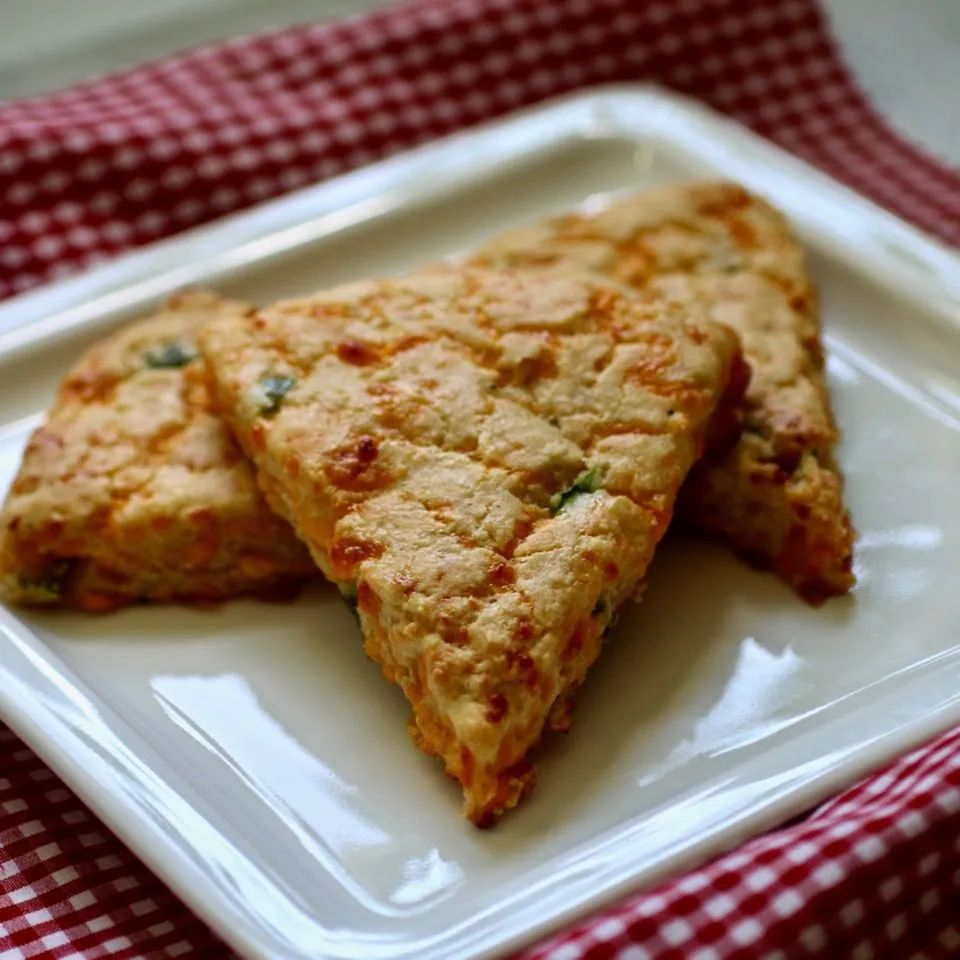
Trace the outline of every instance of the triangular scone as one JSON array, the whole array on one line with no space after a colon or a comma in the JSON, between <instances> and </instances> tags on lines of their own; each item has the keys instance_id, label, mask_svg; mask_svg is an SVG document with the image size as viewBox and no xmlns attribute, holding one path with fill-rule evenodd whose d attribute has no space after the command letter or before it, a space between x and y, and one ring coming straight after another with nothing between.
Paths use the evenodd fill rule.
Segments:
<instances>
[{"instance_id":1,"label":"triangular scone","mask_svg":"<svg viewBox=\"0 0 960 960\"><path fill-rule=\"evenodd\" d=\"M65 378L45 423L32 435L0 518L0 594L8 601L32 604L59 604L91 610L107 610L135 600L213 600L306 577L316 570L307 551L286 523L272 514L256 484L254 473L222 422L212 412L205 368L194 343L197 327L214 316L235 323L251 308L199 291L175 296L157 315L127 327L91 348Z\"/></svg>"},{"instance_id":2,"label":"triangular scone","mask_svg":"<svg viewBox=\"0 0 960 960\"><path fill-rule=\"evenodd\" d=\"M261 484L298 530L326 575L357 601L367 651L413 702L415 738L464 786L466 816L484 825L515 804L533 777L527 755L546 727L565 727L573 692L583 679L616 607L636 590L671 515L675 494L702 447L707 423L726 389L739 351L735 334L686 308L644 304L603 278L551 278L518 272L450 271L346 286L310 298L278 304L240 321L219 320L206 325L200 342L218 388L219 406L260 471Z\"/></svg>"},{"instance_id":3,"label":"triangular scone","mask_svg":"<svg viewBox=\"0 0 960 960\"><path fill-rule=\"evenodd\" d=\"M587 267L611 275L641 291L705 300L713 318L737 330L751 371L742 437L725 458L698 466L682 495L679 514L707 531L724 536L746 557L774 570L812 603L847 591L854 583L851 570L853 533L842 495L842 479L833 456L837 435L824 378L818 304L802 251L784 218L767 203L733 184L706 182L675 185L616 200L609 208L591 215L572 214L503 235L481 249L475 262L486 265Z\"/></svg>"}]
</instances>

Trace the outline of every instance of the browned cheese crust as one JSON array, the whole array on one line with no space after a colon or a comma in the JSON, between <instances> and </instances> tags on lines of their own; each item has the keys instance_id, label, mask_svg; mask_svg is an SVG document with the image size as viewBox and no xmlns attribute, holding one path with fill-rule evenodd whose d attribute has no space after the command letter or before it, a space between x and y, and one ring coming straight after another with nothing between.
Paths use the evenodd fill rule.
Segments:
<instances>
[{"instance_id":1,"label":"browned cheese crust","mask_svg":"<svg viewBox=\"0 0 960 960\"><path fill-rule=\"evenodd\" d=\"M824 378L818 303L802 251L784 218L767 203L733 184L704 182L675 185L621 199L595 215L572 214L503 235L480 250L477 264L559 268L568 265L599 270L649 294L704 300L714 319L729 325L739 333L751 372L742 437L723 459L705 462L695 470L681 497L680 517L728 540L742 555L762 566L771 567L811 603L848 591L855 582L851 570L853 533L842 495L842 479L834 458L837 435Z\"/></svg>"},{"instance_id":2,"label":"browned cheese crust","mask_svg":"<svg viewBox=\"0 0 960 960\"><path fill-rule=\"evenodd\" d=\"M671 514L679 484L702 449L707 423L726 388L739 353L735 335L685 305L642 305L622 288L600 278L553 278L511 271L448 271L403 279L353 284L301 300L284 302L236 322L216 319L205 327L200 342L218 387L219 405L255 464L271 503L291 520L328 577L356 599L367 651L414 705L413 736L463 785L466 815L478 824L488 824L516 803L533 779L528 753L547 728L566 728L573 694L599 650L600 639L618 605L636 591Z\"/></svg>"},{"instance_id":3,"label":"browned cheese crust","mask_svg":"<svg viewBox=\"0 0 960 960\"><path fill-rule=\"evenodd\" d=\"M91 348L65 378L45 422L31 437L0 518L0 592L5 600L24 604L63 605L93 611L108 610L137 599L210 601L303 578L316 571L308 552L286 523L272 515L256 485L255 476L220 419L212 413L205 369L194 342L198 325L215 316L235 323L251 308L201 291L174 297L157 315L127 327Z\"/></svg>"}]
</instances>

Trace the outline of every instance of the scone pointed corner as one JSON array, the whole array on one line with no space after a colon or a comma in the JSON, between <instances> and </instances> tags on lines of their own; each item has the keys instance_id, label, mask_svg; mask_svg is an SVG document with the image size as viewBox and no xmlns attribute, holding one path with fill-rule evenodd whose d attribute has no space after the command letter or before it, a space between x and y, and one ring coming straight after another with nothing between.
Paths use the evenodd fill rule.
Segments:
<instances>
[{"instance_id":1,"label":"scone pointed corner","mask_svg":"<svg viewBox=\"0 0 960 960\"><path fill-rule=\"evenodd\" d=\"M204 328L200 342L217 386L219 402L271 499L293 523L327 576L356 598L366 651L411 700L417 744L439 759L463 788L466 816L486 826L516 804L534 782L530 752L568 706L600 649L601 638L620 604L637 592L687 473L705 447L709 422L730 384L739 351L737 336L692 304L644 303L614 282L589 276L545 277L525 272L451 269L404 278L348 285L303 300L283 302L237 322L215 320Z\"/></svg>"},{"instance_id":2,"label":"scone pointed corner","mask_svg":"<svg viewBox=\"0 0 960 960\"><path fill-rule=\"evenodd\" d=\"M758 569L772 570L811 605L818 606L830 598L846 594L856 583L852 570L854 531L842 497L842 480L838 472L811 453L785 467L756 449L754 437L746 436L723 459L697 464L681 494L679 509L690 523L731 543L744 561Z\"/></svg>"}]
</instances>

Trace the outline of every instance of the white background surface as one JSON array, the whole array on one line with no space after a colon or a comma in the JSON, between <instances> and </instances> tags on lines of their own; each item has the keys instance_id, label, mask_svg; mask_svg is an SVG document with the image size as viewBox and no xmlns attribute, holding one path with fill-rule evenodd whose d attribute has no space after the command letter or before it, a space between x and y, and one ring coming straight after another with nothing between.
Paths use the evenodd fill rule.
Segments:
<instances>
[{"instance_id":1,"label":"white background surface","mask_svg":"<svg viewBox=\"0 0 960 960\"><path fill-rule=\"evenodd\" d=\"M0 99L52 90L94 75L125 67L208 41L314 20L349 16L384 4L379 0L95 0L5 0L0 17ZM957 106L960 83L960 0L823 0L847 58L859 80L891 122L903 132L953 164L960 164L960 110Z\"/></svg>"}]
</instances>

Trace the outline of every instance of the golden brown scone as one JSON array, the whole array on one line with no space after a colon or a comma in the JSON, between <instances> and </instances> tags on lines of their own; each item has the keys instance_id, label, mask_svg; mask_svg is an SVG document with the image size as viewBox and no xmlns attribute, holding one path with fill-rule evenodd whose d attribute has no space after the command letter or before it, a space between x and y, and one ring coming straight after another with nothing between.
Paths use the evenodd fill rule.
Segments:
<instances>
[{"instance_id":1,"label":"golden brown scone","mask_svg":"<svg viewBox=\"0 0 960 960\"><path fill-rule=\"evenodd\" d=\"M450 271L349 285L305 299L281 303L239 321L216 319L203 328L201 345L217 385L220 406L258 470L271 502L292 521L326 575L356 599L367 651L414 705L414 738L463 785L466 816L486 825L515 804L533 780L528 754L546 728L567 728L573 694L598 652L602 635L619 604L636 591L671 514L676 492L703 445L707 423L726 389L739 356L735 335L686 306L647 304L603 278L546 278L534 272Z\"/></svg>"},{"instance_id":2,"label":"golden brown scone","mask_svg":"<svg viewBox=\"0 0 960 960\"><path fill-rule=\"evenodd\" d=\"M214 316L235 324L251 308L199 291L176 296L157 315L127 327L91 348L66 377L44 424L32 434L0 519L0 594L8 601L30 604L64 605L94 611L107 610L138 599L210 601L306 577L316 570L307 551L286 523L272 514L258 490L253 471L212 409L205 368L194 343L197 326Z\"/></svg>"},{"instance_id":3,"label":"golden brown scone","mask_svg":"<svg viewBox=\"0 0 960 960\"><path fill-rule=\"evenodd\" d=\"M742 437L723 459L703 463L693 473L682 494L679 515L707 531L725 537L743 556L775 570L811 603L848 591L852 585L852 528L843 501L841 476L833 457L837 435L824 378L818 304L801 249L784 218L767 203L733 184L703 182L674 185L618 200L607 209L593 215L571 214L502 235L480 250L476 264L558 268L568 264L598 270L648 293L706 302L713 318L733 327L740 336L751 372Z\"/></svg>"}]
</instances>

